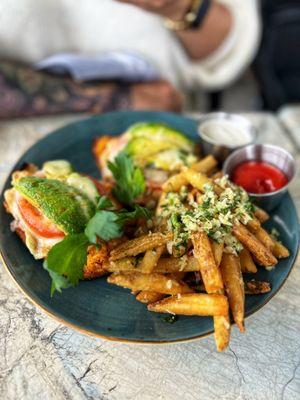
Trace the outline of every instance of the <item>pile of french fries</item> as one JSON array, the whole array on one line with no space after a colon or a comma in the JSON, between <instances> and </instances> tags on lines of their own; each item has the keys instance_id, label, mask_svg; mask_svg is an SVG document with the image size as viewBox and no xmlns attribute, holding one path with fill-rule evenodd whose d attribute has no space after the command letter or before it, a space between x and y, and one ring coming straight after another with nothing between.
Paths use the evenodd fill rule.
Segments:
<instances>
[{"instance_id":1,"label":"pile of french fries","mask_svg":"<svg viewBox=\"0 0 300 400\"><path fill-rule=\"evenodd\" d=\"M255 274L257 270L257 265L266 268L273 268L280 258L289 257L289 251L261 226L269 217L267 213L257 207L253 219L246 225L239 223L233 227L232 232L243 246L243 250L237 255L226 253L223 244L218 243L209 238L205 232L200 229L192 234L190 238L190 248L184 255L168 254L167 245L172 239L172 233L166 231L162 224L156 225L156 229L133 239L125 240L111 251L109 259L106 263L105 268L109 273L108 282L131 290L137 300L148 305L148 311L180 315L213 316L215 341L218 351L224 350L229 345L231 324L231 316L241 332L244 332L245 295L265 293L271 290L269 283L252 280L245 282L243 276L247 274ZM213 184L215 193L220 194L223 189L215 182L222 174L216 170L217 162L212 156L207 156L189 168L185 168L179 173L169 178L163 185L161 197L157 205L156 214L160 215L160 209L167 192L177 192L185 185L190 192L196 192L201 196L207 183Z\"/></svg>"}]
</instances>

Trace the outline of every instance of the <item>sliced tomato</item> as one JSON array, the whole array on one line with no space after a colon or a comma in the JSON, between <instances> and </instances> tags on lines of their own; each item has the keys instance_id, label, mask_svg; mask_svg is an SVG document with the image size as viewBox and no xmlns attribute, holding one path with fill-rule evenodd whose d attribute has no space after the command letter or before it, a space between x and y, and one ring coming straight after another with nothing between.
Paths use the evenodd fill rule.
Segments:
<instances>
[{"instance_id":1,"label":"sliced tomato","mask_svg":"<svg viewBox=\"0 0 300 400\"><path fill-rule=\"evenodd\" d=\"M27 226L35 233L40 236L46 238L63 238L65 235L61 230L57 228L55 224L46 217L35 207L31 204L23 197L19 196L17 201L19 210L22 217Z\"/></svg>"}]
</instances>

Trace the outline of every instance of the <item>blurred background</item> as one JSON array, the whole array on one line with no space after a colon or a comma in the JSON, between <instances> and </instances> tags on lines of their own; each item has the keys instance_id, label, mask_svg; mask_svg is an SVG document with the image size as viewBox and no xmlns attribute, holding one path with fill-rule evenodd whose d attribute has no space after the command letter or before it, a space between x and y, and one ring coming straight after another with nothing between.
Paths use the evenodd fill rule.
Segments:
<instances>
[{"instance_id":1,"label":"blurred background","mask_svg":"<svg viewBox=\"0 0 300 400\"><path fill-rule=\"evenodd\" d=\"M79 0L75 2L68 0L18 1L0 0L0 119L7 119L30 116L70 113L98 113L122 109L155 109L179 112L183 110L205 112L216 110L236 111L279 110L286 105L300 102L300 0L294 0L120 0Z\"/></svg>"}]
</instances>

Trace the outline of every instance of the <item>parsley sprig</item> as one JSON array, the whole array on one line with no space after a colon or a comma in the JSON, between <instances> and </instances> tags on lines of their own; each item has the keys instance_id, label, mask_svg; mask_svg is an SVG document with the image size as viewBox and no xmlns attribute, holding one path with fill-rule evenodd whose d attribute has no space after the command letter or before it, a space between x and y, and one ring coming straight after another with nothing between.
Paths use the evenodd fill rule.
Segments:
<instances>
[{"instance_id":1,"label":"parsley sprig","mask_svg":"<svg viewBox=\"0 0 300 400\"><path fill-rule=\"evenodd\" d=\"M113 210L112 203L108 205L107 201L108 199L105 200L105 208L110 208L110 210L104 209L103 208L104 201L101 198L97 207L97 211L88 223L85 230L85 234L89 240L93 244L97 244L97 237L106 241L117 238L121 237L123 234L124 227L127 222L131 220L135 220L141 218L149 219L150 215L148 210L138 205L134 205L133 209L129 212L126 208L119 211Z\"/></svg>"},{"instance_id":2,"label":"parsley sprig","mask_svg":"<svg viewBox=\"0 0 300 400\"><path fill-rule=\"evenodd\" d=\"M108 162L108 167L112 173L116 182L116 184L113 190L113 194L122 204L131 206L136 198L137 199L140 195L144 193L146 187L145 180L144 176L140 168L134 166L132 159L128 154L124 152L120 152L113 162Z\"/></svg>"}]
</instances>

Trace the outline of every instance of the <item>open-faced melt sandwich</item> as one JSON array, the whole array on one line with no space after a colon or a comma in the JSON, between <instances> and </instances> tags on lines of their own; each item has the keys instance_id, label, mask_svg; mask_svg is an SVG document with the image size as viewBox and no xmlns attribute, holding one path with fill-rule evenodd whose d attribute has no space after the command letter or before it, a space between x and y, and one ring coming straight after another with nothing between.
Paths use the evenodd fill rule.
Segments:
<instances>
[{"instance_id":1,"label":"open-faced melt sandwich","mask_svg":"<svg viewBox=\"0 0 300 400\"><path fill-rule=\"evenodd\" d=\"M96 200L99 196L99 192L103 191L103 187L91 178L82 175L74 171L70 163L63 160L46 162L40 171L33 165L27 165L24 170L14 172L12 176L12 187L4 193L6 210L13 215L14 219L10 227L20 236L35 259L45 259L52 247L64 239L67 235L79 233L83 231L88 221L95 212ZM92 278L102 275L103 250L95 255L94 246L90 246L86 265L84 269L84 278Z\"/></svg>"},{"instance_id":2,"label":"open-faced melt sandwich","mask_svg":"<svg viewBox=\"0 0 300 400\"><path fill-rule=\"evenodd\" d=\"M179 171L182 167L192 165L197 159L195 154L196 150L195 143L176 130L164 124L153 122L136 123L128 128L126 132L119 136L102 136L96 139L93 147L93 151L103 179L110 179L112 175L108 167L108 163L113 161L120 152L125 152L132 158L134 163L137 167L141 168L145 176L148 187L153 188L162 184L170 175Z\"/></svg>"}]
</instances>

